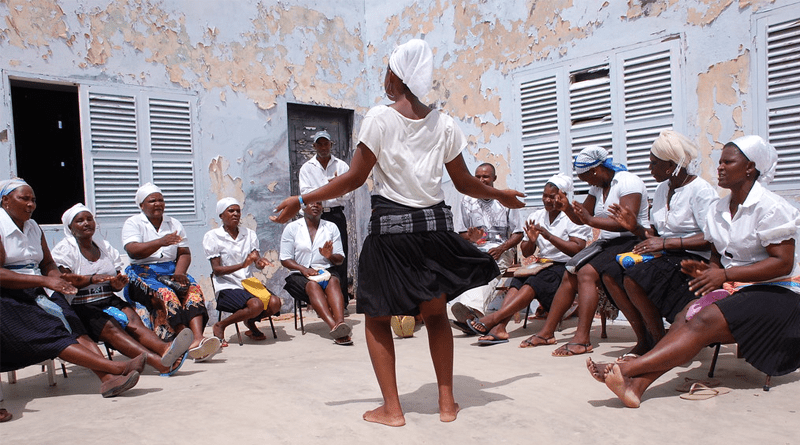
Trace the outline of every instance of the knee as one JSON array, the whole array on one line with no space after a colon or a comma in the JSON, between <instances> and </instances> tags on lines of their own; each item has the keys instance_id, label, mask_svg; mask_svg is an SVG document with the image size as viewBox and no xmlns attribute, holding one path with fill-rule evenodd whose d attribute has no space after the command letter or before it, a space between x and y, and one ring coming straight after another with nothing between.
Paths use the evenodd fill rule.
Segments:
<instances>
[{"instance_id":1,"label":"knee","mask_svg":"<svg viewBox=\"0 0 800 445\"><path fill-rule=\"evenodd\" d=\"M247 302L246 307L249 313L258 314L265 309L262 300L258 298L250 298Z\"/></svg>"}]
</instances>

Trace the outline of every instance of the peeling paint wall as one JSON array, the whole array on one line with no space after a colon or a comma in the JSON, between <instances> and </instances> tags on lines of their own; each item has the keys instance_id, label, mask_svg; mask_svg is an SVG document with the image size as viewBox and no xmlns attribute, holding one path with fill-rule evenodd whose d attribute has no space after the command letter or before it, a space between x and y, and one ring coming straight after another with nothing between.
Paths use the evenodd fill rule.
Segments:
<instances>
[{"instance_id":1,"label":"peeling paint wall","mask_svg":"<svg viewBox=\"0 0 800 445\"><path fill-rule=\"evenodd\" d=\"M513 81L515 73L679 33L683 46L681 90L675 97L682 103L687 135L697 140L703 151L703 176L714 182L715 153L727 139L754 131L752 70L754 47L752 14L794 4L799 0L638 0L595 2L568 0L417 0L365 0L361 3L321 2L315 0L269 1L238 1L234 9L225 2L172 0L145 2L129 0L0 0L0 67L4 74L0 90L0 154L11 160L0 164L0 178L13 173L13 134L7 76L82 84L136 86L197 94L200 162L197 172L201 222L187 226L194 255L193 274L207 277L210 269L202 254L201 235L219 222L212 208L219 197L231 195L244 200L244 224L258 231L262 251L276 259L281 227L267 222L267 217L290 189L286 103L300 103L355 109L355 133L368 107L387 102L381 86L389 55L396 45L414 37L424 37L434 49L434 89L423 99L455 117L468 137L467 162L471 170L484 161L497 166L497 187L521 187L518 103ZM368 185L356 192L357 238L363 240L368 210ZM281 289L285 272L277 266L264 271L270 288ZM446 199L457 207L460 196L447 184ZM110 240L117 243L119 228L109 227ZM48 237L58 237L56 229L48 229Z\"/></svg>"}]
</instances>

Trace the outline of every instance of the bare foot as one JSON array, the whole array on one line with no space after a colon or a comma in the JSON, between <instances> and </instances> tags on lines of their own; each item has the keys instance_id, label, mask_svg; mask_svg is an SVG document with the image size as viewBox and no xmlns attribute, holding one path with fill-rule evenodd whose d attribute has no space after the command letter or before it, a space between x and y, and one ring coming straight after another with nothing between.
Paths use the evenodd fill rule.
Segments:
<instances>
[{"instance_id":1,"label":"bare foot","mask_svg":"<svg viewBox=\"0 0 800 445\"><path fill-rule=\"evenodd\" d=\"M451 422L456 420L458 412L460 411L460 407L456 402L454 405L447 408L447 409L440 407L440 422Z\"/></svg>"},{"instance_id":2,"label":"bare foot","mask_svg":"<svg viewBox=\"0 0 800 445\"><path fill-rule=\"evenodd\" d=\"M611 367L605 377L605 384L622 401L625 406L633 408L638 408L640 405L640 400L639 396L635 394L634 390L630 386L630 379L623 376L619 365L615 363Z\"/></svg>"},{"instance_id":3,"label":"bare foot","mask_svg":"<svg viewBox=\"0 0 800 445\"><path fill-rule=\"evenodd\" d=\"M365 412L362 417L365 421L372 422L394 427L399 427L405 425L405 418L401 411L399 415L387 412L385 405L383 405L375 409Z\"/></svg>"},{"instance_id":4,"label":"bare foot","mask_svg":"<svg viewBox=\"0 0 800 445\"><path fill-rule=\"evenodd\" d=\"M221 340L224 339L224 330L220 324L219 321L212 326L212 329L213 335Z\"/></svg>"},{"instance_id":5,"label":"bare foot","mask_svg":"<svg viewBox=\"0 0 800 445\"><path fill-rule=\"evenodd\" d=\"M599 382L604 383L607 375L613 364L614 363L597 363L593 362L591 358L587 358L586 363L587 368L593 378Z\"/></svg>"}]
</instances>

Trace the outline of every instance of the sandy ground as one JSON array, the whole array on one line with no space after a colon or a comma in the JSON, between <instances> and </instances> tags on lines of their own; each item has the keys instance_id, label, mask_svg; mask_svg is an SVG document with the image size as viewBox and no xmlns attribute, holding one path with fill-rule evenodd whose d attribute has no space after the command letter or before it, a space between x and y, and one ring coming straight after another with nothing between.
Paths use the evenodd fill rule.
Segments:
<instances>
[{"instance_id":1,"label":"sandy ground","mask_svg":"<svg viewBox=\"0 0 800 445\"><path fill-rule=\"evenodd\" d=\"M518 349L519 342L536 330L542 321L532 321L526 329L511 323L511 343L487 347L476 347L474 338L455 331L455 390L461 411L456 422L443 424L438 420L436 387L424 327L418 327L414 337L396 340L399 388L407 422L404 428L392 428L361 421L362 413L379 405L381 398L365 346L363 317L355 314L347 318L354 328L354 347L335 346L327 336L327 327L310 312L306 317L307 335L295 331L292 320L276 322L278 338L256 343L244 337L244 347L237 344L233 326L226 331L231 346L207 363L188 363L173 377L164 379L148 368L137 386L118 398L104 399L98 394L99 382L88 370L68 364L68 379L57 374L57 385L51 388L37 366L18 371L18 383L9 385L6 374L2 375L3 406L14 414L14 420L0 425L1 444L225 444L229 443L330 444L460 444L467 443L516 444L655 443L800 444L800 372L772 379L772 391L762 392L764 376L735 355L735 347L723 347L715 376L734 391L706 401L681 400L675 388L687 377L705 377L713 351L706 348L695 360L666 374L649 390L638 409L624 408L607 388L590 377L584 366L585 356L551 358L552 346ZM632 345L633 333L623 322L609 325L609 338L600 341L598 320L593 329L594 361L607 361L621 354ZM575 321L571 319L557 335L560 342L574 331Z\"/></svg>"}]
</instances>

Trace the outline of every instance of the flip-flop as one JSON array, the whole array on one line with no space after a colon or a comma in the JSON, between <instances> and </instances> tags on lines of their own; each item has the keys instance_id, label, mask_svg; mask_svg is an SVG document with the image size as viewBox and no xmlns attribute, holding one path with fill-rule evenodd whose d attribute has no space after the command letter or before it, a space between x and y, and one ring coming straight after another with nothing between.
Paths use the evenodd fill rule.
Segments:
<instances>
[{"instance_id":1,"label":"flip-flop","mask_svg":"<svg viewBox=\"0 0 800 445\"><path fill-rule=\"evenodd\" d=\"M699 383L707 387L712 388L720 386L721 382L717 379L713 378L708 378L698 379L686 377L684 382L675 388L676 391L681 392L689 392L691 388L695 383Z\"/></svg>"},{"instance_id":2,"label":"flip-flop","mask_svg":"<svg viewBox=\"0 0 800 445\"><path fill-rule=\"evenodd\" d=\"M349 336L351 334L352 330L350 326L343 322L341 322L332 329L329 333L331 337L335 339Z\"/></svg>"},{"instance_id":3,"label":"flip-flop","mask_svg":"<svg viewBox=\"0 0 800 445\"><path fill-rule=\"evenodd\" d=\"M689 392L680 395L680 398L687 400L706 400L720 395L729 393L732 388L722 387L711 388L701 383L694 382L690 388Z\"/></svg>"},{"instance_id":4,"label":"flip-flop","mask_svg":"<svg viewBox=\"0 0 800 445\"><path fill-rule=\"evenodd\" d=\"M492 334L488 334L483 337L490 337L486 339L479 339L476 343L480 346L488 346L505 343L507 343L510 341L507 339L501 339Z\"/></svg>"},{"instance_id":5,"label":"flip-flop","mask_svg":"<svg viewBox=\"0 0 800 445\"><path fill-rule=\"evenodd\" d=\"M479 318L482 316L476 312L476 311L460 302L455 302L451 307L451 311L457 322L465 323L472 318Z\"/></svg>"},{"instance_id":6,"label":"flip-flop","mask_svg":"<svg viewBox=\"0 0 800 445\"><path fill-rule=\"evenodd\" d=\"M521 348L527 348L548 345L552 345L557 343L555 337L546 338L541 336L537 334L535 334L530 337L522 341L519 346ZM534 337L538 338L544 341L544 343L534 344L530 339Z\"/></svg>"},{"instance_id":7,"label":"flip-flop","mask_svg":"<svg viewBox=\"0 0 800 445\"><path fill-rule=\"evenodd\" d=\"M163 377L169 377L173 375L181 368L185 361L188 355L188 351L185 351L177 365L173 365L167 373L160 373L159 375Z\"/></svg>"},{"instance_id":8,"label":"flip-flop","mask_svg":"<svg viewBox=\"0 0 800 445\"><path fill-rule=\"evenodd\" d=\"M255 334L250 330L246 331L245 330L245 335L251 339L255 341L262 341L267 339L267 336L262 332L261 331L259 336Z\"/></svg>"},{"instance_id":9,"label":"flip-flop","mask_svg":"<svg viewBox=\"0 0 800 445\"><path fill-rule=\"evenodd\" d=\"M466 324L473 333L480 336L484 336L488 335L489 331L485 324L481 322L478 319L474 318L466 321ZM483 328L482 332L479 328Z\"/></svg>"},{"instance_id":10,"label":"flip-flop","mask_svg":"<svg viewBox=\"0 0 800 445\"><path fill-rule=\"evenodd\" d=\"M338 345L345 346L353 345L353 342L350 336L334 339L334 344Z\"/></svg>"},{"instance_id":11,"label":"flip-flop","mask_svg":"<svg viewBox=\"0 0 800 445\"><path fill-rule=\"evenodd\" d=\"M554 351L551 355L555 357L566 357L583 354L590 353L594 350L591 343L584 344L580 343L569 342ZM585 349L581 352L576 352L569 349L569 346L581 346ZM560 351L565 351L565 354L555 354Z\"/></svg>"},{"instance_id":12,"label":"flip-flop","mask_svg":"<svg viewBox=\"0 0 800 445\"><path fill-rule=\"evenodd\" d=\"M228 342L223 338L216 337L220 340L220 348L224 348L229 346Z\"/></svg>"},{"instance_id":13,"label":"flip-flop","mask_svg":"<svg viewBox=\"0 0 800 445\"><path fill-rule=\"evenodd\" d=\"M189 329L183 329L173 340L164 356L162 356L161 361L162 366L170 366L188 350L193 340L193 332Z\"/></svg>"},{"instance_id":14,"label":"flip-flop","mask_svg":"<svg viewBox=\"0 0 800 445\"><path fill-rule=\"evenodd\" d=\"M632 359L639 358L639 354L630 353L626 353L614 360L618 363L624 362L628 361Z\"/></svg>"},{"instance_id":15,"label":"flip-flop","mask_svg":"<svg viewBox=\"0 0 800 445\"><path fill-rule=\"evenodd\" d=\"M205 337L196 348L188 349L189 357L194 359L196 361L204 361L217 352L220 348L220 342L218 338L214 337Z\"/></svg>"},{"instance_id":16,"label":"flip-flop","mask_svg":"<svg viewBox=\"0 0 800 445\"><path fill-rule=\"evenodd\" d=\"M9 421L13 418L13 414L8 411L4 408L0 408L0 423Z\"/></svg>"},{"instance_id":17,"label":"flip-flop","mask_svg":"<svg viewBox=\"0 0 800 445\"><path fill-rule=\"evenodd\" d=\"M457 329L469 336L475 336L474 332L470 329L468 325L464 323L462 323L456 320L450 320L450 323L452 327Z\"/></svg>"}]
</instances>

